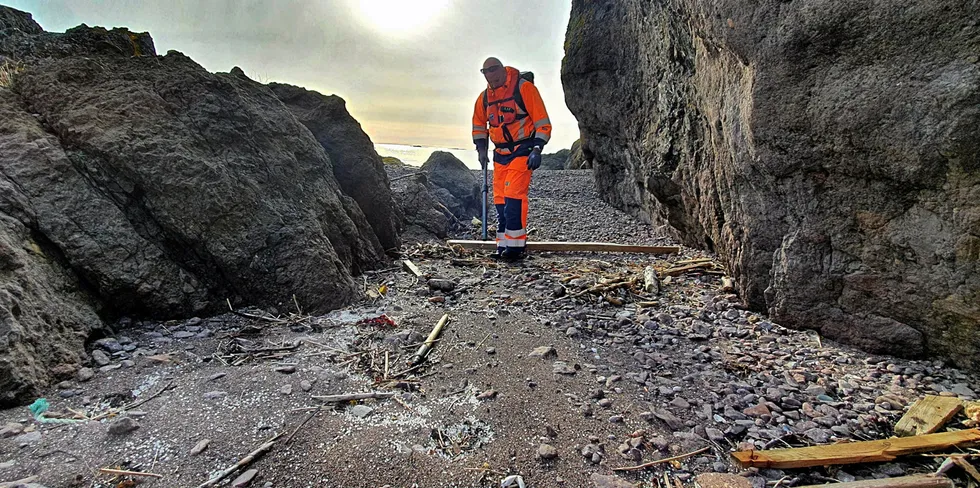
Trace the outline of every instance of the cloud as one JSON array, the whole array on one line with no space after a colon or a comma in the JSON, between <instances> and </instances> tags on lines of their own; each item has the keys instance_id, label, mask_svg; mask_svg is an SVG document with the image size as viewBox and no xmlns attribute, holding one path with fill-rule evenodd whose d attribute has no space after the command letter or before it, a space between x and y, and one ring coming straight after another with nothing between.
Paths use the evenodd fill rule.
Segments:
<instances>
[{"instance_id":1,"label":"cloud","mask_svg":"<svg viewBox=\"0 0 980 488\"><path fill-rule=\"evenodd\" d=\"M31 12L46 30L61 31L79 24L128 27L137 31L150 31L161 54L171 49L181 51L211 71L227 71L237 65L257 81L290 83L345 98L352 114L361 121L374 141L470 147L469 127L473 104L486 83L478 71L486 56L496 56L509 65L536 71L536 80L556 129L552 148L568 147L578 136L577 125L565 106L559 77L564 33L571 0L540 0L535 2L443 0L447 6L430 24L407 34L386 35L373 26L354 0L224 0L152 2L133 0L12 0L10 6Z\"/></svg>"}]
</instances>

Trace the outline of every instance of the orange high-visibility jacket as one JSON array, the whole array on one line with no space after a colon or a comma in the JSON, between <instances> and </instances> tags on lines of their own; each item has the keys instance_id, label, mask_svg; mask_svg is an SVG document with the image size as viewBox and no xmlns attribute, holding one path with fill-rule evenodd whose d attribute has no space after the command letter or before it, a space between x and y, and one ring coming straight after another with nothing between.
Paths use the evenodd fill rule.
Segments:
<instances>
[{"instance_id":1,"label":"orange high-visibility jacket","mask_svg":"<svg viewBox=\"0 0 980 488\"><path fill-rule=\"evenodd\" d=\"M481 142L488 139L494 143L495 148L494 161L509 160L515 157L528 155L534 146L542 147L550 140L552 128L544 103L536 87L530 82L521 78L518 70L512 67L506 67L507 77L505 84L497 89L487 88L477 99L474 110L472 134L474 142L479 146ZM526 111L515 101L515 86L519 92Z\"/></svg>"}]
</instances>

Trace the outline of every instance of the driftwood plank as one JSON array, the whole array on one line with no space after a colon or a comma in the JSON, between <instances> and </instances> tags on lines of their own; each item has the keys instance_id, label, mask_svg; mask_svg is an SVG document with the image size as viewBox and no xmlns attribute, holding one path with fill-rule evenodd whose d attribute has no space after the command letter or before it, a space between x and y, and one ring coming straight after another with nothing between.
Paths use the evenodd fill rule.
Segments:
<instances>
[{"instance_id":1,"label":"driftwood plank","mask_svg":"<svg viewBox=\"0 0 980 488\"><path fill-rule=\"evenodd\" d=\"M422 278L423 274L419 268L410 260L404 260L403 265L404 269L409 272L417 278Z\"/></svg>"},{"instance_id":2,"label":"driftwood plank","mask_svg":"<svg viewBox=\"0 0 980 488\"><path fill-rule=\"evenodd\" d=\"M901 437L917 435L932 434L944 425L964 407L958 398L929 395L917 401L896 424L894 430L896 434Z\"/></svg>"},{"instance_id":3,"label":"driftwood plank","mask_svg":"<svg viewBox=\"0 0 980 488\"><path fill-rule=\"evenodd\" d=\"M590 252L621 252L655 254L671 254L680 252L680 248L676 246L661 246L633 245L610 243L588 242L533 241L529 241L527 245L528 250L549 251ZM460 246L469 249L496 250L496 241L460 240L449 240L447 244Z\"/></svg>"},{"instance_id":4,"label":"driftwood plank","mask_svg":"<svg viewBox=\"0 0 980 488\"><path fill-rule=\"evenodd\" d=\"M929 474L890 478L858 481L821 485L809 485L800 488L821 488L825 487L842 488L953 488L954 484L950 479L943 476L938 476Z\"/></svg>"},{"instance_id":5,"label":"driftwood plank","mask_svg":"<svg viewBox=\"0 0 980 488\"><path fill-rule=\"evenodd\" d=\"M980 429L970 429L961 431L871 441L836 444L793 449L781 449L761 451L740 451L732 454L744 467L765 467L781 469L810 467L817 466L890 461L902 455L941 450L963 444L980 442Z\"/></svg>"}]
</instances>

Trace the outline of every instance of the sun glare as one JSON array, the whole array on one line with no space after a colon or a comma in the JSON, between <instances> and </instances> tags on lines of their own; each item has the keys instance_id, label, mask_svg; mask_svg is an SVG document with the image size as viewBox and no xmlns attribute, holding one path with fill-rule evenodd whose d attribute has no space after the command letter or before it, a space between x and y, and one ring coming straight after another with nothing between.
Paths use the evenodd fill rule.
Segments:
<instances>
[{"instance_id":1,"label":"sun glare","mask_svg":"<svg viewBox=\"0 0 980 488\"><path fill-rule=\"evenodd\" d=\"M448 7L449 0L358 0L357 3L359 8L361 20L368 25L384 34L399 37L403 37L424 31L443 10Z\"/></svg>"}]
</instances>

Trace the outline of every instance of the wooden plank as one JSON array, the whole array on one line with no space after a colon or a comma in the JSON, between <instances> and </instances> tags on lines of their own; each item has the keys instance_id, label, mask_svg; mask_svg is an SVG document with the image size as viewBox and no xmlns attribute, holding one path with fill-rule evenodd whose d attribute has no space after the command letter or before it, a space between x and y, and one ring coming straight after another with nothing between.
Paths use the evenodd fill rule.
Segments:
<instances>
[{"instance_id":1,"label":"wooden plank","mask_svg":"<svg viewBox=\"0 0 980 488\"><path fill-rule=\"evenodd\" d=\"M889 478L837 483L822 485L810 485L799 488L823 488L827 487L840 488L954 488L952 480L943 476L938 476L931 474L917 475Z\"/></svg>"},{"instance_id":2,"label":"wooden plank","mask_svg":"<svg viewBox=\"0 0 980 488\"><path fill-rule=\"evenodd\" d=\"M420 269L410 260L404 260L402 264L403 264L404 269L412 274L417 278L421 278L423 275Z\"/></svg>"},{"instance_id":3,"label":"wooden plank","mask_svg":"<svg viewBox=\"0 0 980 488\"><path fill-rule=\"evenodd\" d=\"M929 395L917 401L896 424L894 430L896 435L902 437L929 434L935 432L944 425L964 407L958 398Z\"/></svg>"},{"instance_id":4,"label":"wooden plank","mask_svg":"<svg viewBox=\"0 0 980 488\"><path fill-rule=\"evenodd\" d=\"M740 451L732 454L744 467L762 467L782 469L860 463L890 461L902 455L942 450L963 444L980 442L980 429L970 429L961 431L871 441L835 444L793 449L781 449L761 451Z\"/></svg>"},{"instance_id":5,"label":"wooden plank","mask_svg":"<svg viewBox=\"0 0 980 488\"><path fill-rule=\"evenodd\" d=\"M680 252L680 248L676 246L661 246L633 245L610 243L588 242L535 241L531 241L527 243L528 250L547 251L590 252L620 252L654 254L671 254ZM496 249L496 241L462 240L449 240L447 244L460 246L467 249L490 250Z\"/></svg>"},{"instance_id":6,"label":"wooden plank","mask_svg":"<svg viewBox=\"0 0 980 488\"><path fill-rule=\"evenodd\" d=\"M693 270L700 269L706 269L711 268L715 265L711 262L702 262L700 263L692 264L679 267L675 267L664 270L661 274L664 276L676 276L681 275Z\"/></svg>"}]
</instances>

